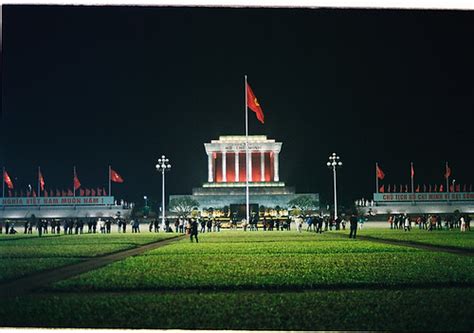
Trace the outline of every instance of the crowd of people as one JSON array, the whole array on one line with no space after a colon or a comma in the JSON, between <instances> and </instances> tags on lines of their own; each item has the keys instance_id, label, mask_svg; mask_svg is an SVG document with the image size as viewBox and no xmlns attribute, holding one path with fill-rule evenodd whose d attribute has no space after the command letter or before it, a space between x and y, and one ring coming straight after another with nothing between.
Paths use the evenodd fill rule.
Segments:
<instances>
[{"instance_id":1,"label":"crowd of people","mask_svg":"<svg viewBox=\"0 0 474 333\"><path fill-rule=\"evenodd\" d=\"M409 232L414 227L418 227L419 229L431 231L436 230L447 230L460 229L461 232L470 231L471 218L469 214L447 214L443 215L439 214L431 214L413 215L411 216L405 213L406 214L390 215L389 214L388 221L390 229L402 229Z\"/></svg>"}]
</instances>

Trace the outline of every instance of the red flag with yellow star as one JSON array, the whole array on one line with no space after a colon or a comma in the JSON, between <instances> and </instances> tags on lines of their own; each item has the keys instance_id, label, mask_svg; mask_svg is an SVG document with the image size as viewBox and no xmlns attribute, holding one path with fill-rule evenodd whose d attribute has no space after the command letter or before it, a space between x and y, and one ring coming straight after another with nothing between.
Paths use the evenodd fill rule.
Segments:
<instances>
[{"instance_id":1,"label":"red flag with yellow star","mask_svg":"<svg viewBox=\"0 0 474 333\"><path fill-rule=\"evenodd\" d=\"M264 116L263 111L258 101L249 84L247 82L246 92L247 90L247 105L252 111L256 113L257 118L263 125L264 123Z\"/></svg>"}]
</instances>

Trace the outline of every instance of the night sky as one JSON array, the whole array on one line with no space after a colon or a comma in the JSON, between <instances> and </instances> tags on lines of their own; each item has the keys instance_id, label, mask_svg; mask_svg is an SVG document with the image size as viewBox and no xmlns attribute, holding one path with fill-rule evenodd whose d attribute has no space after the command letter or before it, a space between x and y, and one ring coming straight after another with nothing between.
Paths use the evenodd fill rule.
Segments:
<instances>
[{"instance_id":1,"label":"night sky","mask_svg":"<svg viewBox=\"0 0 474 333\"><path fill-rule=\"evenodd\" d=\"M161 200L161 177L155 170L156 159L163 153L170 158L173 168L167 175L167 194L187 194L207 180L207 158L203 144L222 135L245 134L244 101L244 73L248 79L265 113L265 125L260 124L253 113L248 114L250 134L263 134L283 143L280 159L280 179L300 192L319 192L323 202L332 202L332 175L325 164L333 150L340 155L344 165L338 172L339 197L343 203L370 196L375 187L374 163L378 161L387 178L381 183L410 184L410 160L415 164L415 183L443 184L444 163L449 160L456 183L473 183L474 53L474 11L351 10L207 8L3 6L2 103L0 165L5 165L18 190L32 184L35 189L37 166L41 165L47 188L72 188L72 172L74 164L83 187L107 187L107 167L110 163L126 181L113 187L116 196L142 204L144 193L156 201Z\"/></svg>"}]
</instances>

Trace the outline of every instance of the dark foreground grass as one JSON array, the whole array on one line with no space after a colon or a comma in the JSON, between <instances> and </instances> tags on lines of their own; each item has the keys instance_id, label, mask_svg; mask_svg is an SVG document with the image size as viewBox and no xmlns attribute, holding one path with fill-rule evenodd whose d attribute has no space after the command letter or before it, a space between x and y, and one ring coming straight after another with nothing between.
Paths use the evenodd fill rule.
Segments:
<instances>
[{"instance_id":1,"label":"dark foreground grass","mask_svg":"<svg viewBox=\"0 0 474 333\"><path fill-rule=\"evenodd\" d=\"M0 301L0 326L45 327L142 328L199 329L257 329L280 330L384 330L397 331L402 330L421 331L472 331L474 327L474 317L471 312L474 305L474 288L450 288L444 289L367 290L284 292L247 291L237 292L190 292L136 293L129 294L115 293L103 293L39 294L8 301Z\"/></svg>"}]
</instances>

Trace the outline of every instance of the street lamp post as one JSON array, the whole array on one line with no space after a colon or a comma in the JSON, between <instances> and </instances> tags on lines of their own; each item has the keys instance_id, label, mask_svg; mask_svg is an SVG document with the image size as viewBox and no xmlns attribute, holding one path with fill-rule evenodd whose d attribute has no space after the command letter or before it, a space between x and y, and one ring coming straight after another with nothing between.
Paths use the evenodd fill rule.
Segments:
<instances>
[{"instance_id":1,"label":"street lamp post","mask_svg":"<svg viewBox=\"0 0 474 333\"><path fill-rule=\"evenodd\" d=\"M327 162L327 166L331 169L333 170L333 174L334 192L334 219L337 219L337 196L336 175L336 167L340 167L342 166L342 162L340 161L340 157L335 154L337 153L332 153L331 157L330 155L329 157L329 161Z\"/></svg>"},{"instance_id":2,"label":"street lamp post","mask_svg":"<svg viewBox=\"0 0 474 333\"><path fill-rule=\"evenodd\" d=\"M148 207L148 203L147 205L148 199L146 195L143 197L145 201L145 207Z\"/></svg>"},{"instance_id":3,"label":"street lamp post","mask_svg":"<svg viewBox=\"0 0 474 333\"><path fill-rule=\"evenodd\" d=\"M157 171L162 173L162 225L164 228L165 224L165 171L169 171L171 169L171 165L169 163L169 159L167 159L163 154L158 160L158 164L156 164L156 167Z\"/></svg>"}]
</instances>

